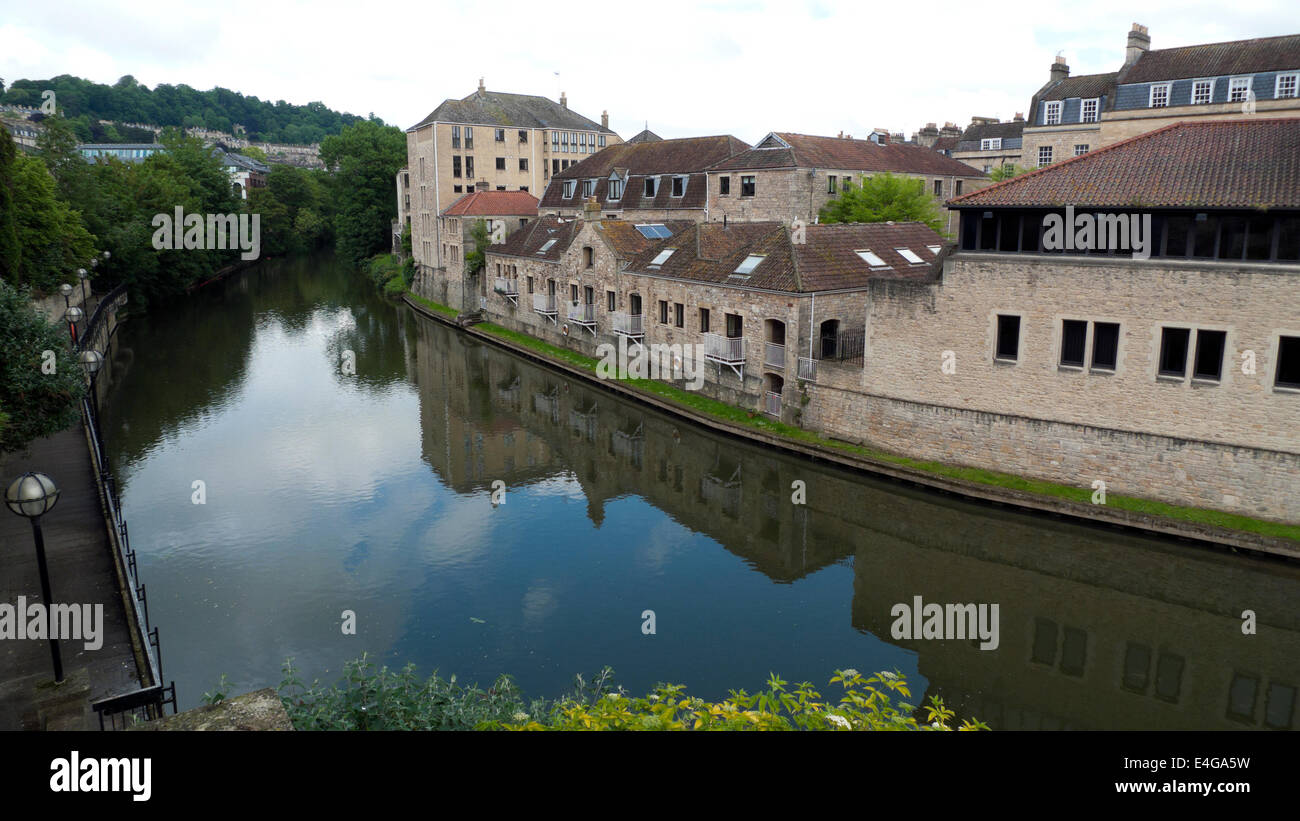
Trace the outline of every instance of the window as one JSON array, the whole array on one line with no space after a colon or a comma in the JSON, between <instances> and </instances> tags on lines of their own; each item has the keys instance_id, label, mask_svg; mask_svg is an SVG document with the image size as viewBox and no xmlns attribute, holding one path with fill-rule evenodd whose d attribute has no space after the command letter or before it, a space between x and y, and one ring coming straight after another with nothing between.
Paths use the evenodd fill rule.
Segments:
<instances>
[{"instance_id":1,"label":"window","mask_svg":"<svg viewBox=\"0 0 1300 821\"><path fill-rule=\"evenodd\" d=\"M1221 378L1226 339L1226 331L1221 331L1198 329L1196 336L1196 347L1193 370L1193 377L1199 379L1219 381Z\"/></svg>"},{"instance_id":2,"label":"window","mask_svg":"<svg viewBox=\"0 0 1300 821\"><path fill-rule=\"evenodd\" d=\"M1275 387L1300 389L1300 336L1279 336L1277 368L1275 374Z\"/></svg>"},{"instance_id":3,"label":"window","mask_svg":"<svg viewBox=\"0 0 1300 821\"><path fill-rule=\"evenodd\" d=\"M719 176L719 195L726 196L730 194L730 176Z\"/></svg>"},{"instance_id":4,"label":"window","mask_svg":"<svg viewBox=\"0 0 1300 821\"><path fill-rule=\"evenodd\" d=\"M606 135L598 135L598 147L602 148L606 147Z\"/></svg>"},{"instance_id":5,"label":"window","mask_svg":"<svg viewBox=\"0 0 1300 821\"><path fill-rule=\"evenodd\" d=\"M558 175L561 170L560 164L560 160L556 159L552 159L552 175Z\"/></svg>"},{"instance_id":6,"label":"window","mask_svg":"<svg viewBox=\"0 0 1300 821\"><path fill-rule=\"evenodd\" d=\"M699 308L699 315L700 333L708 333L710 328L710 311L706 308Z\"/></svg>"},{"instance_id":7,"label":"window","mask_svg":"<svg viewBox=\"0 0 1300 821\"><path fill-rule=\"evenodd\" d=\"M518 162L520 171L524 172L528 171L528 159L524 158L520 158Z\"/></svg>"},{"instance_id":8,"label":"window","mask_svg":"<svg viewBox=\"0 0 1300 821\"><path fill-rule=\"evenodd\" d=\"M998 137L999 138L985 138L981 140L980 150L984 151L995 150L1000 150L1002 146L1001 147L1002 138Z\"/></svg>"},{"instance_id":9,"label":"window","mask_svg":"<svg viewBox=\"0 0 1300 821\"><path fill-rule=\"evenodd\" d=\"M1274 97L1279 99L1284 98L1295 98L1300 95L1300 72L1291 72L1289 73L1280 73L1276 76Z\"/></svg>"},{"instance_id":10,"label":"window","mask_svg":"<svg viewBox=\"0 0 1300 821\"><path fill-rule=\"evenodd\" d=\"M594 194L596 180L587 180L583 180L583 185L582 190L584 199L589 198Z\"/></svg>"},{"instance_id":11,"label":"window","mask_svg":"<svg viewBox=\"0 0 1300 821\"><path fill-rule=\"evenodd\" d=\"M880 257L871 251L865 249L855 251L856 254L870 265L873 269L890 267Z\"/></svg>"},{"instance_id":12,"label":"window","mask_svg":"<svg viewBox=\"0 0 1300 821\"><path fill-rule=\"evenodd\" d=\"M961 196L962 192L963 181L957 179L954 186L954 196Z\"/></svg>"},{"instance_id":13,"label":"window","mask_svg":"<svg viewBox=\"0 0 1300 821\"><path fill-rule=\"evenodd\" d=\"M924 262L921 257L910 249L905 247L895 249L896 252L911 264L921 264Z\"/></svg>"},{"instance_id":14,"label":"window","mask_svg":"<svg viewBox=\"0 0 1300 821\"><path fill-rule=\"evenodd\" d=\"M610 179L607 185L607 199L614 201L620 200L623 188L623 184L622 180Z\"/></svg>"},{"instance_id":15,"label":"window","mask_svg":"<svg viewBox=\"0 0 1300 821\"><path fill-rule=\"evenodd\" d=\"M1045 118L1044 122L1048 125L1059 124L1061 121L1062 101L1051 101L1045 103Z\"/></svg>"},{"instance_id":16,"label":"window","mask_svg":"<svg viewBox=\"0 0 1300 821\"><path fill-rule=\"evenodd\" d=\"M570 286L570 302L575 305L577 305L579 301L578 285L571 283Z\"/></svg>"},{"instance_id":17,"label":"window","mask_svg":"<svg viewBox=\"0 0 1300 821\"><path fill-rule=\"evenodd\" d=\"M570 164L570 160L563 160L561 164L561 170L564 170L568 168Z\"/></svg>"},{"instance_id":18,"label":"window","mask_svg":"<svg viewBox=\"0 0 1300 821\"><path fill-rule=\"evenodd\" d=\"M1068 367L1075 367L1081 369L1084 365L1087 328L1087 322L1079 320L1063 320L1060 365Z\"/></svg>"},{"instance_id":19,"label":"window","mask_svg":"<svg viewBox=\"0 0 1300 821\"><path fill-rule=\"evenodd\" d=\"M850 185L850 176L844 176L841 180L841 191L846 193L849 189Z\"/></svg>"},{"instance_id":20,"label":"window","mask_svg":"<svg viewBox=\"0 0 1300 821\"><path fill-rule=\"evenodd\" d=\"M1080 122L1087 123L1093 123L1098 121L1099 107L1099 98L1082 99Z\"/></svg>"},{"instance_id":21,"label":"window","mask_svg":"<svg viewBox=\"0 0 1300 821\"><path fill-rule=\"evenodd\" d=\"M1197 80L1193 82L1191 100L1192 104L1209 104L1212 100L1213 80Z\"/></svg>"},{"instance_id":22,"label":"window","mask_svg":"<svg viewBox=\"0 0 1300 821\"><path fill-rule=\"evenodd\" d=\"M461 146L460 126L452 126L452 149L459 149ZM423 165L423 158L421 158L421 162ZM423 169L421 175L423 178Z\"/></svg>"},{"instance_id":23,"label":"window","mask_svg":"<svg viewBox=\"0 0 1300 821\"><path fill-rule=\"evenodd\" d=\"M465 150L473 150L473 128L468 126L464 128L465 146Z\"/></svg>"},{"instance_id":24,"label":"window","mask_svg":"<svg viewBox=\"0 0 1300 821\"><path fill-rule=\"evenodd\" d=\"M837 177L834 175L828 175L828 194L835 194L837 191Z\"/></svg>"},{"instance_id":25,"label":"window","mask_svg":"<svg viewBox=\"0 0 1300 821\"><path fill-rule=\"evenodd\" d=\"M671 196L675 198L684 196L684 194L687 182L687 177L683 176L674 176L672 180L672 191Z\"/></svg>"},{"instance_id":26,"label":"window","mask_svg":"<svg viewBox=\"0 0 1300 821\"><path fill-rule=\"evenodd\" d=\"M561 149L560 149L562 153L569 153L569 136L568 132L561 132L560 136L561 138Z\"/></svg>"},{"instance_id":27,"label":"window","mask_svg":"<svg viewBox=\"0 0 1300 821\"><path fill-rule=\"evenodd\" d=\"M1074 144L1074 156L1078 157L1083 155L1087 153L1089 149L1089 145L1085 144Z\"/></svg>"},{"instance_id":28,"label":"window","mask_svg":"<svg viewBox=\"0 0 1300 821\"><path fill-rule=\"evenodd\" d=\"M565 180L563 183L562 194L562 198L568 199L573 198L576 186L576 181L572 180Z\"/></svg>"},{"instance_id":29,"label":"window","mask_svg":"<svg viewBox=\"0 0 1300 821\"><path fill-rule=\"evenodd\" d=\"M580 153L586 153L585 149L587 142L587 136L585 133L581 133L578 135L579 139L579 143L582 148Z\"/></svg>"},{"instance_id":30,"label":"window","mask_svg":"<svg viewBox=\"0 0 1300 821\"><path fill-rule=\"evenodd\" d=\"M1249 99L1252 87L1252 76L1230 78L1229 85L1229 102L1241 102Z\"/></svg>"},{"instance_id":31,"label":"window","mask_svg":"<svg viewBox=\"0 0 1300 821\"><path fill-rule=\"evenodd\" d=\"M534 280L532 276L527 276L527 289L528 293L534 293Z\"/></svg>"},{"instance_id":32,"label":"window","mask_svg":"<svg viewBox=\"0 0 1300 821\"><path fill-rule=\"evenodd\" d=\"M755 197L756 185L754 176L741 176L741 197Z\"/></svg>"},{"instance_id":33,"label":"window","mask_svg":"<svg viewBox=\"0 0 1300 821\"><path fill-rule=\"evenodd\" d=\"M662 265L674 253L675 249L665 249L657 254L655 258L649 264L650 267L657 267Z\"/></svg>"},{"instance_id":34,"label":"window","mask_svg":"<svg viewBox=\"0 0 1300 821\"><path fill-rule=\"evenodd\" d=\"M1169 104L1169 100L1171 84L1167 83L1150 85L1149 98L1149 107L1167 107Z\"/></svg>"},{"instance_id":35,"label":"window","mask_svg":"<svg viewBox=\"0 0 1300 821\"><path fill-rule=\"evenodd\" d=\"M559 143L559 132L553 131L551 133L551 142L553 151L558 151Z\"/></svg>"},{"instance_id":36,"label":"window","mask_svg":"<svg viewBox=\"0 0 1300 821\"><path fill-rule=\"evenodd\" d=\"M462 176L462 158L458 156L453 156L453 177L458 178Z\"/></svg>"},{"instance_id":37,"label":"window","mask_svg":"<svg viewBox=\"0 0 1300 821\"><path fill-rule=\"evenodd\" d=\"M933 193L935 197L942 197L943 187L942 180L933 180Z\"/></svg>"},{"instance_id":38,"label":"window","mask_svg":"<svg viewBox=\"0 0 1300 821\"><path fill-rule=\"evenodd\" d=\"M592 247L588 246L584 246L583 250L584 268L592 268L594 263L594 251Z\"/></svg>"},{"instance_id":39,"label":"window","mask_svg":"<svg viewBox=\"0 0 1300 821\"><path fill-rule=\"evenodd\" d=\"M671 236L671 231L663 224L638 224L635 227L638 232L648 239L666 238Z\"/></svg>"},{"instance_id":40,"label":"window","mask_svg":"<svg viewBox=\"0 0 1300 821\"><path fill-rule=\"evenodd\" d=\"M658 302L659 310L659 322L662 324L668 324L668 303L665 299Z\"/></svg>"},{"instance_id":41,"label":"window","mask_svg":"<svg viewBox=\"0 0 1300 821\"><path fill-rule=\"evenodd\" d=\"M1186 328L1163 327L1162 332L1162 337L1158 370L1159 375L1169 376L1184 377L1186 373L1186 365L1190 336L1190 330Z\"/></svg>"},{"instance_id":42,"label":"window","mask_svg":"<svg viewBox=\"0 0 1300 821\"><path fill-rule=\"evenodd\" d=\"M997 315L997 330L995 358L1002 360L1013 361L1018 360L1018 352L1021 318L1016 315Z\"/></svg>"},{"instance_id":43,"label":"window","mask_svg":"<svg viewBox=\"0 0 1300 821\"><path fill-rule=\"evenodd\" d=\"M463 186L461 185L454 185L453 188L453 192L456 193L462 193Z\"/></svg>"},{"instance_id":44,"label":"window","mask_svg":"<svg viewBox=\"0 0 1300 821\"><path fill-rule=\"evenodd\" d=\"M468 155L465 159L466 177L472 178L474 175L474 158Z\"/></svg>"},{"instance_id":45,"label":"window","mask_svg":"<svg viewBox=\"0 0 1300 821\"><path fill-rule=\"evenodd\" d=\"M528 143L528 131L521 128L518 132L518 139L519 143Z\"/></svg>"},{"instance_id":46,"label":"window","mask_svg":"<svg viewBox=\"0 0 1300 821\"><path fill-rule=\"evenodd\" d=\"M658 179L655 177L647 177L644 181L644 196L648 198L652 198L656 196Z\"/></svg>"},{"instance_id":47,"label":"window","mask_svg":"<svg viewBox=\"0 0 1300 821\"><path fill-rule=\"evenodd\" d=\"M496 157L495 160L495 164L496 170L505 170L505 157Z\"/></svg>"},{"instance_id":48,"label":"window","mask_svg":"<svg viewBox=\"0 0 1300 821\"><path fill-rule=\"evenodd\" d=\"M1104 322L1093 322L1093 347L1091 368L1095 370L1102 370L1113 371L1116 367L1120 324Z\"/></svg>"},{"instance_id":49,"label":"window","mask_svg":"<svg viewBox=\"0 0 1300 821\"><path fill-rule=\"evenodd\" d=\"M1040 146L1038 152L1038 162L1039 166L1043 166L1050 165L1052 161L1053 150L1052 146Z\"/></svg>"},{"instance_id":50,"label":"window","mask_svg":"<svg viewBox=\"0 0 1300 821\"><path fill-rule=\"evenodd\" d=\"M607 291L607 309L610 313L616 311L616 291Z\"/></svg>"},{"instance_id":51,"label":"window","mask_svg":"<svg viewBox=\"0 0 1300 821\"><path fill-rule=\"evenodd\" d=\"M557 240L553 239L549 239L540 248L537 253L542 255L548 251L556 244Z\"/></svg>"},{"instance_id":52,"label":"window","mask_svg":"<svg viewBox=\"0 0 1300 821\"><path fill-rule=\"evenodd\" d=\"M684 328L684 305L681 303L674 303L674 325L679 328Z\"/></svg>"}]
</instances>

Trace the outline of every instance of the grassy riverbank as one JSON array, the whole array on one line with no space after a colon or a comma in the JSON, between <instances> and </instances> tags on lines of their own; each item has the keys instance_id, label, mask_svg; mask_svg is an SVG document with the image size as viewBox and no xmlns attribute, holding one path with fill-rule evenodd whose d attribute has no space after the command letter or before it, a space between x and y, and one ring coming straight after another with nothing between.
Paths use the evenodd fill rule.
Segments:
<instances>
[{"instance_id":1,"label":"grassy riverbank","mask_svg":"<svg viewBox=\"0 0 1300 821\"><path fill-rule=\"evenodd\" d=\"M851 454L871 461L914 469L941 477L1090 505L1093 491L1090 487L1077 487L1011 474L916 459L832 438L775 420L757 411L743 408L663 382L647 379L625 379L619 381L630 388L678 405L699 414L789 440ZM1216 510L1173 505L1157 501L1107 493L1105 506L1145 515L1251 533L1300 542L1300 525L1285 524ZM556 361L594 373L600 360L491 323L477 323L474 328ZM412 300L454 319L456 311L411 294Z\"/></svg>"}]
</instances>

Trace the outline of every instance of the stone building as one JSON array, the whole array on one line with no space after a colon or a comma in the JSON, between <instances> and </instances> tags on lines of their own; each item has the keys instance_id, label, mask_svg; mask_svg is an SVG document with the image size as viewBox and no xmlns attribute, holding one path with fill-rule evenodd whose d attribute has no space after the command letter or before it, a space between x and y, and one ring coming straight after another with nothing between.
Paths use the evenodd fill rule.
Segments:
<instances>
[{"instance_id":1,"label":"stone building","mask_svg":"<svg viewBox=\"0 0 1300 821\"><path fill-rule=\"evenodd\" d=\"M1231 119L1246 115L1300 117L1300 34L1155 50L1150 50L1151 38L1147 27L1135 23L1128 35L1124 62L1117 72L1071 77L1064 57L1057 57L1050 70L1048 82L1031 98L1029 123L1023 133L1023 164L1033 167L1052 164L1176 122L1191 119Z\"/></svg>"},{"instance_id":2,"label":"stone building","mask_svg":"<svg viewBox=\"0 0 1300 821\"><path fill-rule=\"evenodd\" d=\"M438 216L438 252L445 264L435 268L419 266L413 286L418 294L466 313L472 313L481 310L492 286L486 273L468 274L466 266L466 256L477 248L472 232L478 222L483 222L490 241L504 242L506 237L536 220L538 200L527 191L479 191L461 196Z\"/></svg>"},{"instance_id":3,"label":"stone building","mask_svg":"<svg viewBox=\"0 0 1300 821\"><path fill-rule=\"evenodd\" d=\"M610 148L567 168L555 168L541 203L542 213L570 216L581 214L585 202L594 198L607 218L638 220L686 219L700 221L707 220L706 169L712 165L750 149L749 145L728 135L663 140L643 132L632 141Z\"/></svg>"},{"instance_id":4,"label":"stone building","mask_svg":"<svg viewBox=\"0 0 1300 821\"><path fill-rule=\"evenodd\" d=\"M1035 477L1079 487L1284 521L1300 521L1300 290L1300 119L1254 119L1178 123L951 201L961 215L960 244L931 281L874 281L867 297L865 361L858 388L816 385L811 391L810 424L824 430L912 456ZM1104 250L1060 250L1051 226L1068 217L1080 226L1069 247L1083 249L1104 230Z\"/></svg>"},{"instance_id":5,"label":"stone building","mask_svg":"<svg viewBox=\"0 0 1300 821\"><path fill-rule=\"evenodd\" d=\"M1022 165L1022 135L1025 125L1023 114L1017 113L1011 122L1000 122L995 118L975 117L970 125L962 134L953 149L948 155L985 173L989 173L1003 165Z\"/></svg>"},{"instance_id":6,"label":"stone building","mask_svg":"<svg viewBox=\"0 0 1300 821\"><path fill-rule=\"evenodd\" d=\"M555 168L564 169L609 146L623 142L608 126L608 113L603 113L599 124L569 109L566 94L557 103L544 97L489 91L481 79L477 91L460 100L448 99L406 132L412 201L412 246L416 264L432 268L442 265L435 219L449 204L463 194L478 191L524 191L536 194L544 189Z\"/></svg>"},{"instance_id":7,"label":"stone building","mask_svg":"<svg viewBox=\"0 0 1300 821\"><path fill-rule=\"evenodd\" d=\"M986 174L925 147L897 142L876 131L870 140L771 132L752 149L716 163L708 169L707 220L757 221L777 220L789 223L797 218L814 223L821 208L864 176L885 172L921 180L942 211L946 200L989 184ZM956 230L956 214L944 214L946 232Z\"/></svg>"},{"instance_id":8,"label":"stone building","mask_svg":"<svg viewBox=\"0 0 1300 821\"><path fill-rule=\"evenodd\" d=\"M939 150L962 135L962 129L951 122L946 122L941 129L934 122L930 122L913 134L910 142L928 148Z\"/></svg>"}]
</instances>

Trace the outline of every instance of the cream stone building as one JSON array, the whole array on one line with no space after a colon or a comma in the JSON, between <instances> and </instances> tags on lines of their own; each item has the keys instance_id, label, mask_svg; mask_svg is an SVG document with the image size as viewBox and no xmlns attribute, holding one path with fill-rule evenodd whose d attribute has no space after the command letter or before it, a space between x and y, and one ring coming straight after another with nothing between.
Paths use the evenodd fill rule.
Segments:
<instances>
[{"instance_id":1,"label":"cream stone building","mask_svg":"<svg viewBox=\"0 0 1300 821\"><path fill-rule=\"evenodd\" d=\"M539 195L552 175L611 145L623 142L608 126L608 112L603 112L599 124L569 109L566 95L562 93L558 103L544 97L489 91L481 80L477 91L460 100L447 99L419 123L406 130L413 257L418 265L435 268L443 264L436 220L439 213L462 195L476 191L524 191Z\"/></svg>"}]
</instances>

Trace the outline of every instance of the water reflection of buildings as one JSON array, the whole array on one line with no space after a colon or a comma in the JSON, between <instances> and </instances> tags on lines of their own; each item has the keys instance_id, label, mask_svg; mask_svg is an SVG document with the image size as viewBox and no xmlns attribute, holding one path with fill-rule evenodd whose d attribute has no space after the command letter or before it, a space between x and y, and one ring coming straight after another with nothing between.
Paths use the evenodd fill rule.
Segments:
<instances>
[{"instance_id":1,"label":"water reflection of buildings","mask_svg":"<svg viewBox=\"0 0 1300 821\"><path fill-rule=\"evenodd\" d=\"M414 378L420 390L424 458L447 485L461 493L484 492L499 478L511 489L559 476L573 476L587 499L588 516L599 528L607 501L635 494L693 531L705 533L775 582L789 583L850 556L855 568L853 627L918 653L921 673L951 706L1001 728L1079 727L1222 728L1293 726L1296 682L1300 682L1300 624L1293 603L1300 588L1300 573L1293 567L975 505L836 471L700 431L578 381L570 380L430 321L419 320L415 330ZM918 595L931 602L997 602L1000 606L1000 647L986 652L967 642L893 641L891 607ZM1240 613L1247 608L1259 614L1258 635L1242 636ZM806 482L807 505L791 504L793 481Z\"/></svg>"}]
</instances>

